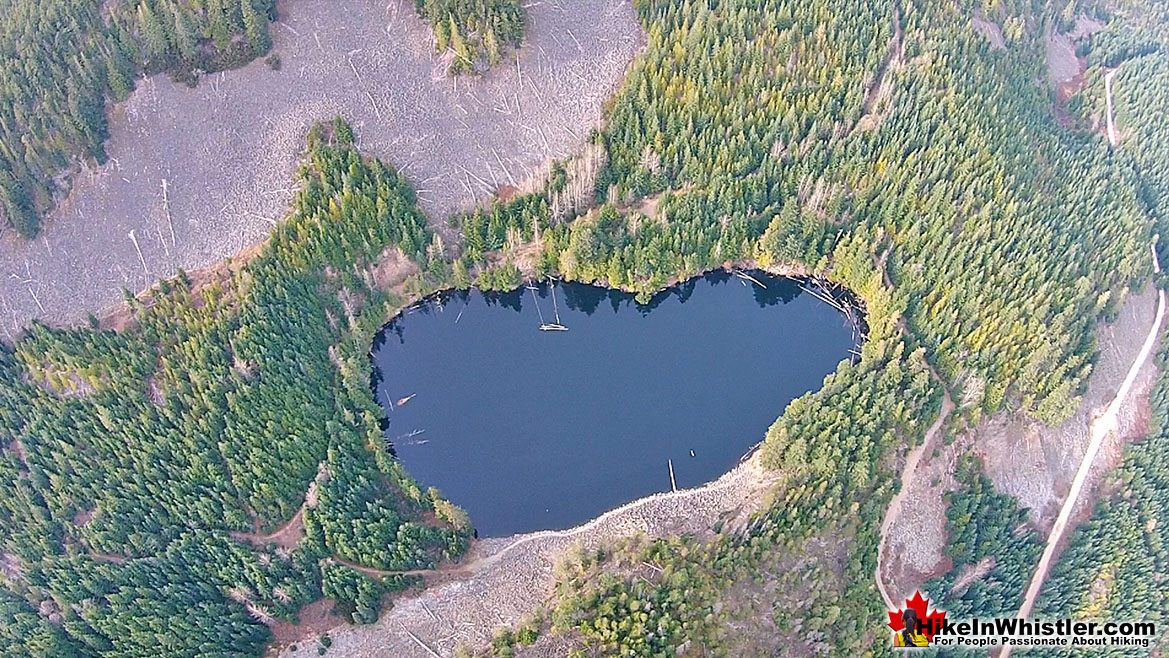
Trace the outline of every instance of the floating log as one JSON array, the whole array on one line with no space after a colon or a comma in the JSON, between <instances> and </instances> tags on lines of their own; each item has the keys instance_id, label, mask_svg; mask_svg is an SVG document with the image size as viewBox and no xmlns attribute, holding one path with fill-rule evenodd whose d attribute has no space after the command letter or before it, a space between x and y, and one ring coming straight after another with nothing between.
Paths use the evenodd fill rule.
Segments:
<instances>
[{"instance_id":1,"label":"floating log","mask_svg":"<svg viewBox=\"0 0 1169 658\"><path fill-rule=\"evenodd\" d=\"M561 324L558 311L558 307L556 299L555 280L550 278L550 290L554 309L555 323L550 323L541 327L542 330L549 331L568 331L567 327Z\"/></svg>"},{"instance_id":2,"label":"floating log","mask_svg":"<svg viewBox=\"0 0 1169 658\"><path fill-rule=\"evenodd\" d=\"M764 289L768 288L762 282L740 270L732 270L732 273L736 276L747 281L749 281L759 286Z\"/></svg>"},{"instance_id":3,"label":"floating log","mask_svg":"<svg viewBox=\"0 0 1169 658\"><path fill-rule=\"evenodd\" d=\"M528 288L532 293L533 300L540 320L540 329L545 331L544 327L548 325L544 320L538 301L538 298L536 294L536 287L529 283Z\"/></svg>"}]
</instances>

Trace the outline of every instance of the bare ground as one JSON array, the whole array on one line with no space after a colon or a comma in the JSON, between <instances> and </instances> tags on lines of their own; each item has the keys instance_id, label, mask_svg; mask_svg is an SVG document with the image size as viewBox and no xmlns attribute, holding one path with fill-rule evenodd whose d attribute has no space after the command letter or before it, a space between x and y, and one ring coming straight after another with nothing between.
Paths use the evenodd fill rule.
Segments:
<instances>
[{"instance_id":1,"label":"bare ground","mask_svg":"<svg viewBox=\"0 0 1169 658\"><path fill-rule=\"evenodd\" d=\"M327 599L321 599L302 608L298 613L299 623L294 624L281 620L276 620L269 625L273 638L274 645L283 646L298 642L303 643L308 647L314 648L319 645L319 637L343 622L341 617L332 614L334 603Z\"/></svg>"},{"instance_id":2,"label":"bare ground","mask_svg":"<svg viewBox=\"0 0 1169 658\"><path fill-rule=\"evenodd\" d=\"M719 520L734 525L762 506L777 477L761 468L757 455L705 487L658 494L629 503L572 530L542 532L477 542L461 567L469 575L428 589L418 595L401 599L372 626L336 628L330 633L334 644L327 654L334 658L370 658L388 656L399 658L428 658L452 656L457 645L482 646L488 643L495 627L514 625L547 601L554 583L553 566L577 544L591 550L613 539L642 533L651 537L685 533L707 533ZM315 657L315 647L301 645L297 650L285 649L280 656Z\"/></svg>"},{"instance_id":3,"label":"bare ground","mask_svg":"<svg viewBox=\"0 0 1169 658\"><path fill-rule=\"evenodd\" d=\"M888 609L897 610L901 598L916 588L910 584L922 582L937 565L933 564L935 555L940 555L945 538L945 511L941 495L953 465L953 446L941 447L944 425L955 406L946 391L939 414L925 434L922 444L910 451L901 475L901 488L891 501L881 527L882 540L878 547L876 582Z\"/></svg>"},{"instance_id":4,"label":"bare ground","mask_svg":"<svg viewBox=\"0 0 1169 658\"><path fill-rule=\"evenodd\" d=\"M288 522L280 527L274 532L264 535L255 532L251 533L233 532L229 534L233 539L247 541L259 546L273 544L289 550L296 548L304 537L303 514L302 506Z\"/></svg>"},{"instance_id":5,"label":"bare ground","mask_svg":"<svg viewBox=\"0 0 1169 658\"><path fill-rule=\"evenodd\" d=\"M1006 50L1006 43L1001 29L996 22L988 20L978 11L971 19L972 26L989 41L994 48L1001 50Z\"/></svg>"},{"instance_id":6,"label":"bare ground","mask_svg":"<svg viewBox=\"0 0 1169 658\"><path fill-rule=\"evenodd\" d=\"M242 69L206 77L194 90L159 77L142 80L131 98L112 112L108 164L80 172L70 193L33 242L21 242L10 232L0 235L0 337L11 339L32 317L55 323L71 322L121 301L123 288L138 291L182 268L199 269L261 240L287 209L296 159L309 124L341 113L354 123L364 151L386 159L406 173L431 218L443 219L450 211L482 200L503 184L517 185L549 158L566 155L582 145L645 39L631 4L620 0L570 0L530 3L527 35L519 54L482 78L443 78L428 30L407 0L373 1L283 0L272 33L283 66L276 72L259 60Z\"/></svg>"},{"instance_id":7,"label":"bare ground","mask_svg":"<svg viewBox=\"0 0 1169 658\"><path fill-rule=\"evenodd\" d=\"M1079 62L1076 57L1074 44L1069 36L1061 33L1050 33L1046 39L1046 59L1051 82L1056 85L1070 81L1080 73Z\"/></svg>"},{"instance_id":8,"label":"bare ground","mask_svg":"<svg viewBox=\"0 0 1169 658\"><path fill-rule=\"evenodd\" d=\"M1056 89L1060 103L1065 102L1078 91L1082 84L1086 61L1076 56L1075 45L1077 41L1094 33L1103 28L1103 24L1091 18L1082 15L1077 17L1077 21L1071 32L1063 33L1052 31L1045 38L1045 54L1050 82Z\"/></svg>"}]
</instances>

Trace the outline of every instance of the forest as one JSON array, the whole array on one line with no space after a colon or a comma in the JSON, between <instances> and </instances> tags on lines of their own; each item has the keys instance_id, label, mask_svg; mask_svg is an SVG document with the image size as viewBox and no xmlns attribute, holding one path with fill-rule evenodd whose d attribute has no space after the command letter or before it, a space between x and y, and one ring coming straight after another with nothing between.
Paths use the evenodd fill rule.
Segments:
<instances>
[{"instance_id":1,"label":"forest","mask_svg":"<svg viewBox=\"0 0 1169 658\"><path fill-rule=\"evenodd\" d=\"M83 0L2 0L0 30L0 226L7 224L24 238L36 237L42 219L68 189L67 178L83 161L105 162L104 143L108 133L107 109L110 103L127 99L141 75L164 72L193 85L200 73L220 71L242 65L270 50L269 21L275 19L275 0L118 0L102 3Z\"/></svg>"},{"instance_id":2,"label":"forest","mask_svg":"<svg viewBox=\"0 0 1169 658\"><path fill-rule=\"evenodd\" d=\"M451 56L450 71L455 74L483 70L480 64L485 63L488 67L498 65L509 48L518 48L523 35L525 19L524 9L519 0L414 0L417 11L430 25L433 31L436 52Z\"/></svg>"},{"instance_id":3,"label":"forest","mask_svg":"<svg viewBox=\"0 0 1169 658\"><path fill-rule=\"evenodd\" d=\"M418 487L393 457L379 426L382 411L370 397L368 347L376 330L402 300L371 286L367 267L389 249L425 266L431 235L404 179L384 165L357 153L350 128L340 121L312 129L294 210L252 261L161 283L142 297L127 296L134 318L121 333L99 328L53 329L34 324L19 342L0 351L0 597L0 656L259 656L274 620L291 620L305 603L328 596L358 624L376 620L385 593L417 584L414 579L388 577L380 581L346 566L346 562L387 570L427 569L466 550L472 530L453 506ZM303 538L292 547L264 542L263 536L295 517L303 520Z\"/></svg>"},{"instance_id":4,"label":"forest","mask_svg":"<svg viewBox=\"0 0 1169 658\"><path fill-rule=\"evenodd\" d=\"M939 593L938 607L959 618L978 616L1013 616L1019 608L1036 563L1043 550L1043 540L1027 523L1027 515L1010 496L996 492L975 458L966 455L955 472L955 480L964 483L961 488L946 495L948 541L944 551L952 566L948 572L922 586L925 592ZM971 574L986 571L981 577L971 579Z\"/></svg>"}]
</instances>

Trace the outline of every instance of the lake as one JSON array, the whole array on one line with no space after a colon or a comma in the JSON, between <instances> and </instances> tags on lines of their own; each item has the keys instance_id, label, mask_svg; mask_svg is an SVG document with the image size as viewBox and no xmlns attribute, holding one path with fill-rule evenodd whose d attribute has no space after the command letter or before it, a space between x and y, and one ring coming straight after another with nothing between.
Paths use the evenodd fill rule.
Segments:
<instances>
[{"instance_id":1,"label":"lake","mask_svg":"<svg viewBox=\"0 0 1169 658\"><path fill-rule=\"evenodd\" d=\"M576 283L537 286L503 294L473 291L441 294L409 309L384 328L373 344L374 390L387 415L386 435L409 472L424 486L436 486L450 500L468 511L481 537L573 527L626 502L671 488L668 460L672 461L678 489L703 484L728 471L758 442L791 400L818 387L855 345L853 326L841 313L791 280L750 272L762 286L721 271L672 287L641 306L627 293ZM541 322L554 323L556 312L567 331L540 331Z\"/></svg>"}]
</instances>

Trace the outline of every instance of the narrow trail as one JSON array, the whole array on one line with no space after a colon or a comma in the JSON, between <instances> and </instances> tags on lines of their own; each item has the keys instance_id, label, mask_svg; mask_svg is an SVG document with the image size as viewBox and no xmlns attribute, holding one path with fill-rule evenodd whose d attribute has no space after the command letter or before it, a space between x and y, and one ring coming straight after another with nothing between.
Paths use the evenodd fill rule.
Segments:
<instances>
[{"instance_id":1,"label":"narrow trail","mask_svg":"<svg viewBox=\"0 0 1169 658\"><path fill-rule=\"evenodd\" d=\"M1125 402L1140 370L1148 361L1156 347L1165 313L1166 297L1164 290L1159 290L1156 314L1142 348L1134 360L1116 395L1103 414L1092 421L1090 428L1090 441L1065 501L1051 530L1044 550L1017 615L1019 619L1030 615L1056 552L1064 536L1073 513L1104 439L1117 428L1120 409ZM1151 247L1155 274L1162 272L1155 249L1158 238L1154 237ZM1003 646L998 658L1010 658L1012 646Z\"/></svg>"},{"instance_id":2,"label":"narrow trail","mask_svg":"<svg viewBox=\"0 0 1169 658\"><path fill-rule=\"evenodd\" d=\"M1118 143L1115 127L1113 103L1112 84L1112 79L1116 72L1116 68L1107 72L1105 76L1106 103L1107 107L1107 130L1109 142L1112 147L1116 147Z\"/></svg>"},{"instance_id":3,"label":"narrow trail","mask_svg":"<svg viewBox=\"0 0 1169 658\"><path fill-rule=\"evenodd\" d=\"M877 562L874 576L879 590L888 610L896 610L901 607L894 604L893 599L887 590L882 571L885 544L888 531L900 513L901 508L922 457L932 451L936 445L936 440L944 423L955 406L943 384L943 397L941 409L933 424L929 427L921 444L910 451L901 475L901 483L898 493L894 495L888 507L880 529L878 547ZM938 382L942 381L931 367L931 373Z\"/></svg>"},{"instance_id":4,"label":"narrow trail","mask_svg":"<svg viewBox=\"0 0 1169 658\"><path fill-rule=\"evenodd\" d=\"M903 469L898 493L893 496L888 507L879 532L878 551L874 578L887 610L895 610L901 607L894 605L892 598L887 590L882 571L885 544L888 532L899 515L902 505L923 455L933 451L936 444L936 439L943 425L955 407L943 380L930 363L926 362L931 376L943 388L943 397L941 409L933 424L928 428L921 445L910 451ZM873 265L881 272L884 286L891 290L895 289L886 264L890 251L886 251L882 256L873 258ZM896 323L901 334L906 337L910 336L906 319L903 314Z\"/></svg>"},{"instance_id":5,"label":"narrow trail","mask_svg":"<svg viewBox=\"0 0 1169 658\"><path fill-rule=\"evenodd\" d=\"M241 532L235 531L228 534L233 538L248 541L255 544L277 543L281 543L287 533L291 531L302 522L303 513L307 503L302 503L293 516L285 523L267 535L262 535L255 533Z\"/></svg>"},{"instance_id":6,"label":"narrow trail","mask_svg":"<svg viewBox=\"0 0 1169 658\"><path fill-rule=\"evenodd\" d=\"M893 24L894 32L888 45L887 52L877 70L874 78L866 90L861 114L849 129L848 133L872 128L880 121L875 112L878 100L888 93L884 88L891 68L899 68L900 64L904 57L905 47L901 13L898 5L894 2L893 9Z\"/></svg>"},{"instance_id":7,"label":"narrow trail","mask_svg":"<svg viewBox=\"0 0 1169 658\"><path fill-rule=\"evenodd\" d=\"M471 575L476 565L477 560L467 563L452 563L432 569L388 570L365 566L336 556L328 557L322 562L331 562L345 566L369 576L379 577L398 576L419 576L423 577L435 576Z\"/></svg>"}]
</instances>

